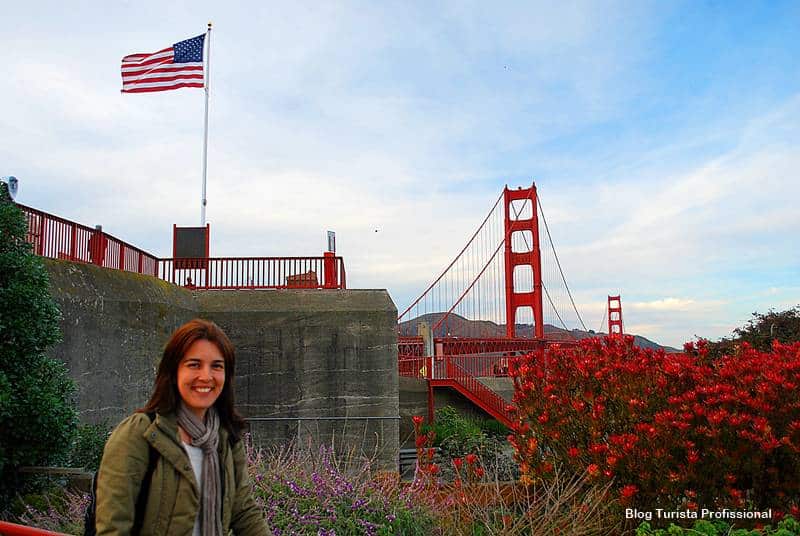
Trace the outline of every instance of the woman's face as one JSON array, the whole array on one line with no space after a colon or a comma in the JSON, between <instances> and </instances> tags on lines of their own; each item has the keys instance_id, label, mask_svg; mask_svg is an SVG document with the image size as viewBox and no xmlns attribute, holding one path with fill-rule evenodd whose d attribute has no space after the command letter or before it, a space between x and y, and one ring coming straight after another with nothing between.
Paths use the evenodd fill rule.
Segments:
<instances>
[{"instance_id":1,"label":"woman's face","mask_svg":"<svg viewBox=\"0 0 800 536\"><path fill-rule=\"evenodd\" d=\"M186 406L202 420L207 409L213 405L219 396L223 388L225 380L225 364L223 356L216 344L206 340L201 339L194 342L187 350L178 366L177 375L177 384L179 393Z\"/></svg>"}]
</instances>

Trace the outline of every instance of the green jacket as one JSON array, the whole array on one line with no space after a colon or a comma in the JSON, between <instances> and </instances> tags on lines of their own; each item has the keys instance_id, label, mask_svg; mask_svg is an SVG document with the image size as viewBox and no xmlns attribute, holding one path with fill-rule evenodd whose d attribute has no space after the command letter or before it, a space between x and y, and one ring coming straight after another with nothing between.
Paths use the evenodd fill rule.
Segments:
<instances>
[{"instance_id":1,"label":"green jacket","mask_svg":"<svg viewBox=\"0 0 800 536\"><path fill-rule=\"evenodd\" d=\"M129 535L134 521L135 503L149 462L149 446L153 447L160 455L154 469L144 516L141 536L191 536L200 503L198 487L188 456L181 445L175 415L159 415L151 422L147 414L135 413L121 422L112 433L105 447L97 479L96 527L98 536L111 535ZM225 535L232 531L237 535L268 535L262 512L254 502L242 440L230 446L227 430L220 426L219 448L220 466L223 471L222 524Z\"/></svg>"}]
</instances>

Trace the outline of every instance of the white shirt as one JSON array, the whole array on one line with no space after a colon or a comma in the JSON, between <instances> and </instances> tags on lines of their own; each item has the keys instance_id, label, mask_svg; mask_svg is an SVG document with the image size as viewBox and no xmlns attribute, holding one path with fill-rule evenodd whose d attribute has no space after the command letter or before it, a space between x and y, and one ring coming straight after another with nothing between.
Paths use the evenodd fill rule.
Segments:
<instances>
[{"instance_id":1,"label":"white shirt","mask_svg":"<svg viewBox=\"0 0 800 536\"><path fill-rule=\"evenodd\" d=\"M203 463L204 455L202 449L185 443L182 444L189 457L195 478L198 485L198 490L200 493L200 501L202 505L202 496L203 492L202 485L203 481L202 477L203 469ZM200 511L199 509L195 521L193 531L193 536L200 536L201 532L200 531Z\"/></svg>"}]
</instances>

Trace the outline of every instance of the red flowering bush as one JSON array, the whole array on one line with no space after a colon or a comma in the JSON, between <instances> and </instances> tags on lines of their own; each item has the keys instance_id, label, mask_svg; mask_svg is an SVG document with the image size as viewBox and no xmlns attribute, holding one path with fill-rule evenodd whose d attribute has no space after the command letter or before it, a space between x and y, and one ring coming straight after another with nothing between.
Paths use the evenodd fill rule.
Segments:
<instances>
[{"instance_id":1,"label":"red flowering bush","mask_svg":"<svg viewBox=\"0 0 800 536\"><path fill-rule=\"evenodd\" d=\"M708 356L705 342L687 343L683 354L671 354L634 347L632 337L582 340L577 346L557 347L523 357L512 368L520 423L509 438L515 447L524 481L550 475L556 464L576 473L586 473L599 483L612 481L621 504L640 507L755 507L796 512L800 489L800 343L789 345L775 343L770 352L759 352L743 343L735 354L714 360Z\"/></svg>"}]
</instances>

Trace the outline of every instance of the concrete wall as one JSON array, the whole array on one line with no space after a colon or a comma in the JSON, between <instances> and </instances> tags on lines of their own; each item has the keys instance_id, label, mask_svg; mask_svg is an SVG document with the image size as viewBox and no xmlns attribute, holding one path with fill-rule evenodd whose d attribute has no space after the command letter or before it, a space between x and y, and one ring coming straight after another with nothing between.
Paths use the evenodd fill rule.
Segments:
<instances>
[{"instance_id":1,"label":"concrete wall","mask_svg":"<svg viewBox=\"0 0 800 536\"><path fill-rule=\"evenodd\" d=\"M190 292L148 276L106 269L91 265L44 259L49 272L51 292L61 308L63 341L51 351L52 356L65 362L78 386L78 406L82 421L96 423L105 421L114 424L144 404L152 391L156 368L165 343L172 331L185 322L197 316L196 304Z\"/></svg>"},{"instance_id":2,"label":"concrete wall","mask_svg":"<svg viewBox=\"0 0 800 536\"><path fill-rule=\"evenodd\" d=\"M385 291L362 290L342 291L301 290L289 291L262 290L243 292L203 292L195 295L203 316L214 321L226 331L237 346L237 402L245 416L253 418L297 417L303 420L253 422L252 432L262 444L283 443L286 437L299 434L300 442L348 445L366 453L375 453L383 465L396 463L396 450L384 448L391 443L396 449L398 430L398 379L396 333L396 309Z\"/></svg>"},{"instance_id":3,"label":"concrete wall","mask_svg":"<svg viewBox=\"0 0 800 536\"><path fill-rule=\"evenodd\" d=\"M340 448L376 455L378 468L396 469L398 437L398 388L396 331L396 309L385 290L292 290L198 291L194 293L150 277L74 263L46 260L53 294L62 309L64 340L51 353L66 363L78 387L78 403L82 419L88 422L108 421L112 425L145 403L151 392L157 364L169 335L176 327L196 316L211 319L224 329L237 349L236 389L237 405L246 417L274 419L250 422L253 435L262 444L284 443L294 439L315 444L334 442Z\"/></svg>"}]
</instances>

